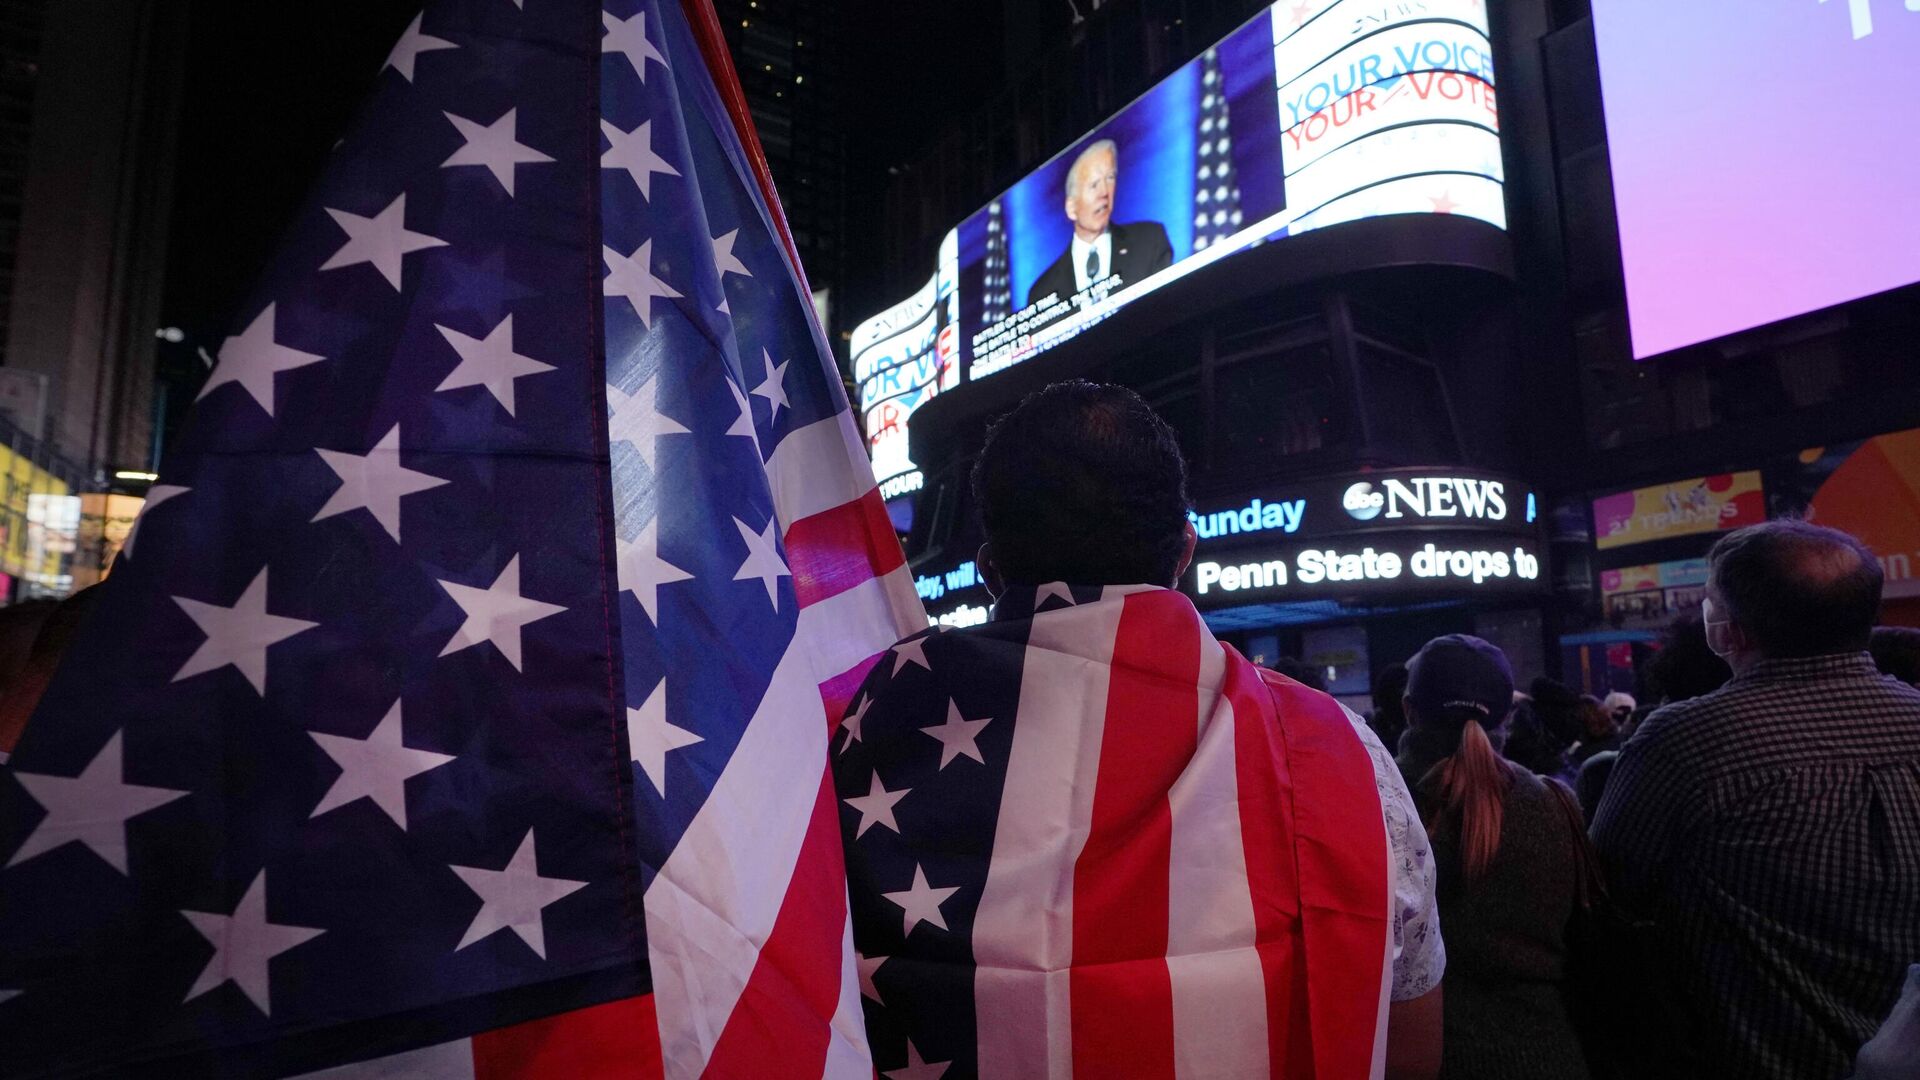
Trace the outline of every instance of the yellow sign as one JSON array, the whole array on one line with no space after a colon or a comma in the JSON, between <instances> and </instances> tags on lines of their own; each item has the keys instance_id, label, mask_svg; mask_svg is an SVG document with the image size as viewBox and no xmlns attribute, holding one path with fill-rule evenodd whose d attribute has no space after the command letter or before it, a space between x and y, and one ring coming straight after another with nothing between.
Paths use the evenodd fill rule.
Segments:
<instances>
[{"instance_id":1,"label":"yellow sign","mask_svg":"<svg viewBox=\"0 0 1920 1080\"><path fill-rule=\"evenodd\" d=\"M30 590L42 595L64 595L71 587L70 564L78 543L79 502L67 484L6 446L0 444L0 571L25 580Z\"/></svg>"},{"instance_id":2,"label":"yellow sign","mask_svg":"<svg viewBox=\"0 0 1920 1080\"><path fill-rule=\"evenodd\" d=\"M1602 550L1668 538L1729 530L1767 520L1760 472L1746 471L1668 483L1609 496L1594 501L1595 546Z\"/></svg>"}]
</instances>

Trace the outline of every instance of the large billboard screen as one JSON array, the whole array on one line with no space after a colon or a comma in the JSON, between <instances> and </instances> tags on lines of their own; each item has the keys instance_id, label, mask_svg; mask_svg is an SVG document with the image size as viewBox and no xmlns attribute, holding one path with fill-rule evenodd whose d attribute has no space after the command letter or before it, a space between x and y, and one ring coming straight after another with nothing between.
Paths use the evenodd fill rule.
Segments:
<instances>
[{"instance_id":1,"label":"large billboard screen","mask_svg":"<svg viewBox=\"0 0 1920 1080\"><path fill-rule=\"evenodd\" d=\"M1358 473L1264 487L1249 498L1223 503L1204 501L1188 515L1197 535L1194 562L1180 585L1204 609L1256 603L1357 599L1372 596L1454 598L1544 590L1542 536L1535 491L1510 477L1457 469L1406 468ZM935 624L972 626L987 621L991 599L975 562L955 559L916 565L915 587Z\"/></svg>"},{"instance_id":2,"label":"large billboard screen","mask_svg":"<svg viewBox=\"0 0 1920 1080\"><path fill-rule=\"evenodd\" d=\"M919 305L919 296L875 317L879 329L854 335L853 362L881 481L908 474L903 435L913 407L953 382L978 380L1034 358L1158 288L1257 245L1340 223L1389 214L1458 214L1505 228L1503 177L1491 48L1482 0L1432 0L1385 4L1375 0L1287 0L1263 12L1172 74L958 225L946 237L931 288L942 302ZM880 334L935 308L925 367L901 370L898 348L882 357ZM894 454L883 445L896 438L903 448Z\"/></svg>"},{"instance_id":3,"label":"large billboard screen","mask_svg":"<svg viewBox=\"0 0 1920 1080\"><path fill-rule=\"evenodd\" d=\"M1920 60L1920 3L1897 0L1596 0L1592 3L1634 355L1640 359L1920 281L1920 202L1914 195L1920 140L1912 106Z\"/></svg>"}]
</instances>

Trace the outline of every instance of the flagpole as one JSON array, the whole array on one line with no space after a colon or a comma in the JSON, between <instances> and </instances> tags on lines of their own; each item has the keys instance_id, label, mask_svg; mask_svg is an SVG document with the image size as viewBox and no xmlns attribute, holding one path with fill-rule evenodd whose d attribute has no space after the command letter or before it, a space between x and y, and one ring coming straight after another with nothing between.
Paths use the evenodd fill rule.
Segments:
<instances>
[{"instance_id":1,"label":"flagpole","mask_svg":"<svg viewBox=\"0 0 1920 1080\"><path fill-rule=\"evenodd\" d=\"M811 297L812 290L802 266L762 147L751 119L750 109L732 62L718 17L711 0L682 0L682 7L721 97L726 106L759 186L776 229L784 244L791 266L806 294Z\"/></svg>"}]
</instances>

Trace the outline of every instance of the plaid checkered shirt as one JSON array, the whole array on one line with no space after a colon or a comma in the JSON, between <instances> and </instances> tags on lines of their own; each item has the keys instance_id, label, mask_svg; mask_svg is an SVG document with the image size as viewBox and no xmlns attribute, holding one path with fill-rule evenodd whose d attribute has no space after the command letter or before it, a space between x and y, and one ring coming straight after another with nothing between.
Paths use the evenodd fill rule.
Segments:
<instances>
[{"instance_id":1,"label":"plaid checkered shirt","mask_svg":"<svg viewBox=\"0 0 1920 1080\"><path fill-rule=\"evenodd\" d=\"M1665 974L1688 1005L1695 1052L1714 1076L1800 1078L1845 1076L1856 1050L1893 1006L1908 965L1920 960L1920 690L1879 675L1867 653L1759 662L1718 691L1655 711L1624 748L1591 828L1616 901L1656 922L1660 946L1675 966Z\"/></svg>"}]
</instances>

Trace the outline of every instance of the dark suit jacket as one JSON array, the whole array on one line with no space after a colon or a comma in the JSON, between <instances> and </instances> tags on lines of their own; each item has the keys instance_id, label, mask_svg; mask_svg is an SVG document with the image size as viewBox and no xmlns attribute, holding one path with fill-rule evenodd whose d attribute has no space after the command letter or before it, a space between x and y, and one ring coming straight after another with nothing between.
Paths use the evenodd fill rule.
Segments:
<instances>
[{"instance_id":1,"label":"dark suit jacket","mask_svg":"<svg viewBox=\"0 0 1920 1080\"><path fill-rule=\"evenodd\" d=\"M1157 222L1144 221L1131 223L1112 223L1109 228L1112 239L1112 271L1126 284L1131 284L1172 263L1172 251L1165 228ZM1029 291L1026 302L1029 306L1050 294L1057 294L1064 298L1076 292L1071 241L1066 250L1038 277Z\"/></svg>"}]
</instances>

